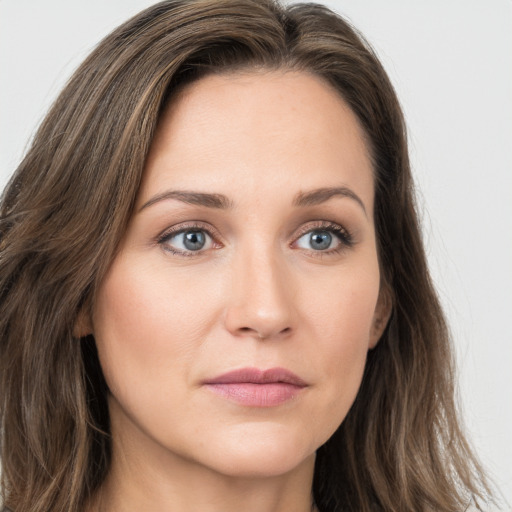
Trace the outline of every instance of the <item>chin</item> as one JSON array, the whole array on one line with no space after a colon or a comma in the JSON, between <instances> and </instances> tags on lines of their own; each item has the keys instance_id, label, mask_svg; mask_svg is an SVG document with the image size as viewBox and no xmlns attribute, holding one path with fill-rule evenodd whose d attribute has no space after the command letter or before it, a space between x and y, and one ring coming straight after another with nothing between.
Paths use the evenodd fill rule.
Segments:
<instances>
[{"instance_id":1,"label":"chin","mask_svg":"<svg viewBox=\"0 0 512 512\"><path fill-rule=\"evenodd\" d=\"M316 443L308 443L303 439L296 439L292 434L277 436L261 436L231 437L228 442L222 442L210 447L207 453L202 454L210 461L206 464L219 473L232 477L274 477L288 473L303 465L314 464Z\"/></svg>"},{"instance_id":2,"label":"chin","mask_svg":"<svg viewBox=\"0 0 512 512\"><path fill-rule=\"evenodd\" d=\"M280 450L276 450L276 453L259 454L251 457L243 456L238 454L234 456L227 456L223 461L216 461L215 471L226 476L242 478L269 478L287 474L310 463L314 465L315 451L306 457L288 456L281 456Z\"/></svg>"}]
</instances>

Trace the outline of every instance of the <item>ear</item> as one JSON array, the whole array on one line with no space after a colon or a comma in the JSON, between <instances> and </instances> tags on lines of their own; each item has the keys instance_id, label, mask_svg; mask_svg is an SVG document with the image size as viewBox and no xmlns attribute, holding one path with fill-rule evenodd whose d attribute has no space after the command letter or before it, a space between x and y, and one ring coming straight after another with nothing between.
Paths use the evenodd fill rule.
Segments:
<instances>
[{"instance_id":1,"label":"ear","mask_svg":"<svg viewBox=\"0 0 512 512\"><path fill-rule=\"evenodd\" d=\"M383 282L381 285L372 323L369 344L369 349L374 349L381 337L389 321L392 311L392 295L389 286Z\"/></svg>"},{"instance_id":2,"label":"ear","mask_svg":"<svg viewBox=\"0 0 512 512\"><path fill-rule=\"evenodd\" d=\"M93 332L91 319L86 307L82 306L76 318L73 328L73 337L78 339L87 336Z\"/></svg>"}]
</instances>

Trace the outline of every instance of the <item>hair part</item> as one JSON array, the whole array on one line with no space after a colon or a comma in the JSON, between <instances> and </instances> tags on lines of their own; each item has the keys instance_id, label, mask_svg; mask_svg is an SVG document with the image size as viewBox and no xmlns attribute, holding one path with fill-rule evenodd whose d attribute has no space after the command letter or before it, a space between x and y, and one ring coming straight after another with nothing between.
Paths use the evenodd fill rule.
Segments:
<instances>
[{"instance_id":1,"label":"hair part","mask_svg":"<svg viewBox=\"0 0 512 512\"><path fill-rule=\"evenodd\" d=\"M0 398L2 489L5 505L18 512L81 512L108 473L111 454L107 392L92 335L77 341L72 334L78 312L89 310L131 216L149 148L162 110L188 84L209 74L256 70L292 70L312 73L336 89L356 115L366 135L375 173L375 224L383 280L393 295L393 316L379 344L369 354L362 385L349 414L331 439L317 451L313 490L316 503L322 511L456 511L485 500L490 489L461 429L454 399L454 372L448 330L428 272L414 200L404 121L393 87L370 46L347 22L324 7L313 4L283 6L271 0L169 0L145 10L108 35L77 70L39 128L32 145L4 192L0 207Z\"/></svg>"}]
</instances>

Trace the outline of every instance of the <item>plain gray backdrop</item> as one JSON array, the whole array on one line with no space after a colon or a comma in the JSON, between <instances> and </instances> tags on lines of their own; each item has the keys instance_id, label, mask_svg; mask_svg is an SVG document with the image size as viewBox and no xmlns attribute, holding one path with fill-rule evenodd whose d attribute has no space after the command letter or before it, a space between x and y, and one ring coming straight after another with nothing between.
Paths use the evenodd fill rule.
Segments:
<instances>
[{"instance_id":1,"label":"plain gray backdrop","mask_svg":"<svg viewBox=\"0 0 512 512\"><path fill-rule=\"evenodd\" d=\"M468 431L486 466L508 501L512 503L512 83L512 0L332 0L323 2L348 17L373 45L388 71L402 102L408 124L413 169L416 177L427 250L433 274L452 329L458 359L461 402ZM120 23L155 2L144 0L0 0L0 188L4 186L20 159L36 127L70 74L98 41Z\"/></svg>"}]
</instances>

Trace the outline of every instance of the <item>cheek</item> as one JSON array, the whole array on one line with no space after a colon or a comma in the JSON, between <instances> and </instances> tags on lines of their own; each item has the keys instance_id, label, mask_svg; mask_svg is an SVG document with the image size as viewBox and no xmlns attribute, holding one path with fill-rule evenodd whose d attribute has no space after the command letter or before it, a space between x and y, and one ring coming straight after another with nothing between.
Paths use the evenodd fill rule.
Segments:
<instances>
[{"instance_id":1,"label":"cheek","mask_svg":"<svg viewBox=\"0 0 512 512\"><path fill-rule=\"evenodd\" d=\"M320 342L328 344L325 352L351 350L367 352L379 292L380 280L380 274L377 262L370 259L369 264L348 266L344 269L327 274L323 277L314 275L310 283L303 285L304 289L312 290L302 307L310 329L318 331L317 336Z\"/></svg>"},{"instance_id":2,"label":"cheek","mask_svg":"<svg viewBox=\"0 0 512 512\"><path fill-rule=\"evenodd\" d=\"M153 393L150 382L168 382L171 374L174 381L187 382L189 365L209 326L212 315L207 308L214 309L210 300L194 288L195 283L191 283L174 275L169 279L155 266L139 263L136 258L117 258L102 284L97 297L93 318L94 333L101 363L109 387L113 394L124 394L137 398L133 394ZM150 374L156 379L147 379Z\"/></svg>"},{"instance_id":3,"label":"cheek","mask_svg":"<svg viewBox=\"0 0 512 512\"><path fill-rule=\"evenodd\" d=\"M328 437L336 430L347 414L356 396L362 380L370 340L370 336L379 289L379 268L376 264L371 272L345 272L337 278L332 278L325 283L325 293L315 293L309 302L308 326L312 339L316 339L316 351L312 354L316 359L318 367L322 369L319 385L324 391L323 396L326 400L322 403L324 427L324 433Z\"/></svg>"}]
</instances>

